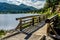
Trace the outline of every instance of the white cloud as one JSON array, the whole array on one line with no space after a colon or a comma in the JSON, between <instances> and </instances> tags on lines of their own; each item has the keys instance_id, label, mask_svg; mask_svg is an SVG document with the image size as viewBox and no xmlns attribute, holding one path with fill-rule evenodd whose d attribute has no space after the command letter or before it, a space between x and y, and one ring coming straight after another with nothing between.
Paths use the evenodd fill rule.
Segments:
<instances>
[{"instance_id":1,"label":"white cloud","mask_svg":"<svg viewBox=\"0 0 60 40\"><path fill-rule=\"evenodd\" d=\"M21 4L19 0L7 0L7 3L18 5L20 5Z\"/></svg>"},{"instance_id":2,"label":"white cloud","mask_svg":"<svg viewBox=\"0 0 60 40\"><path fill-rule=\"evenodd\" d=\"M16 5L20 5L22 3L26 5L35 7L36 8L42 8L44 5L45 1L37 0L7 0L8 3L11 3Z\"/></svg>"},{"instance_id":3,"label":"white cloud","mask_svg":"<svg viewBox=\"0 0 60 40\"><path fill-rule=\"evenodd\" d=\"M45 1L40 1L32 2L31 0L29 1L24 1L23 3L27 5L32 6L39 9L40 7L41 9L44 5Z\"/></svg>"}]
</instances>

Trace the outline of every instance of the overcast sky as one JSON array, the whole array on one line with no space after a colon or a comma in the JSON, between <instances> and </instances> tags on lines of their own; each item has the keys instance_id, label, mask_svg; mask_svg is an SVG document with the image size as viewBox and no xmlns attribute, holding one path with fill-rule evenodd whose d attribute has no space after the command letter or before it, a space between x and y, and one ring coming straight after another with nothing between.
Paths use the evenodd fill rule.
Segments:
<instances>
[{"instance_id":1,"label":"overcast sky","mask_svg":"<svg viewBox=\"0 0 60 40\"><path fill-rule=\"evenodd\" d=\"M32 6L39 9L40 8L42 8L44 6L45 0L0 0L0 2L6 2L12 4L19 5L23 3L24 4L30 6Z\"/></svg>"}]
</instances>

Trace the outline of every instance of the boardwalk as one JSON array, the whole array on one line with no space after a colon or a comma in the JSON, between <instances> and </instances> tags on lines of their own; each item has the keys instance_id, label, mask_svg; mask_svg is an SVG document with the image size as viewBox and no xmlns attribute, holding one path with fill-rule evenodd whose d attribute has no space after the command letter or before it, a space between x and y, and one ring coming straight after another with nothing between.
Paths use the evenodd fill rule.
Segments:
<instances>
[{"instance_id":1,"label":"boardwalk","mask_svg":"<svg viewBox=\"0 0 60 40\"><path fill-rule=\"evenodd\" d=\"M27 35L24 33L22 32L15 35L14 35L3 40L26 40L24 38L30 35ZM21 30L29 34L29 33L33 33L35 29L35 31L37 30L40 28L46 23L43 21L39 24L37 26L30 27L29 29L26 28L27 29ZM36 39L40 37L39 35ZM25 31L24 30L25 30ZM28 30L28 31L27 31ZM33 35L33 34L32 35ZM33 39L34 39L34 38ZM28 40L29 40L29 39Z\"/></svg>"},{"instance_id":2,"label":"boardwalk","mask_svg":"<svg viewBox=\"0 0 60 40\"><path fill-rule=\"evenodd\" d=\"M40 22L40 16L37 16L37 18L39 18L39 20L37 19L37 21L35 23L34 18L36 19L35 17L32 18L32 22L28 22L27 21L27 25L29 23L30 26L25 28L23 28L23 26L22 22L25 22L27 20L24 21L22 20L23 18L22 19L18 18L19 21L20 19L20 22L17 27L18 28L15 28L20 30L18 34L15 34L9 37L2 39L3 40L43 40L41 39L45 40L45 39L48 40L52 40L54 39L48 36L47 35L47 23L46 25L45 20L41 21ZM54 20L56 17L57 16L53 17L50 19L52 23L53 20L54 22ZM37 22L37 25L34 24ZM29 15L28 19L30 17ZM23 17L25 18L27 17ZM30 18L29 20L31 20ZM47 20L47 22L48 22L48 21ZM48 39L46 39L46 38L47 38Z\"/></svg>"},{"instance_id":3,"label":"boardwalk","mask_svg":"<svg viewBox=\"0 0 60 40\"><path fill-rule=\"evenodd\" d=\"M46 34L47 28L46 24L45 26L41 28L32 34L30 38L27 40L40 40L43 35L47 36L47 39L45 40L54 40L52 38L46 35L47 33ZM22 33L15 35L4 40L26 40L24 38L28 35L26 35Z\"/></svg>"},{"instance_id":4,"label":"boardwalk","mask_svg":"<svg viewBox=\"0 0 60 40\"><path fill-rule=\"evenodd\" d=\"M33 34L29 39L30 40L40 40L43 35L45 35L46 36L46 40L55 40L51 38L52 37L47 36L47 24L45 25L43 25L45 26L41 28L35 32Z\"/></svg>"}]
</instances>

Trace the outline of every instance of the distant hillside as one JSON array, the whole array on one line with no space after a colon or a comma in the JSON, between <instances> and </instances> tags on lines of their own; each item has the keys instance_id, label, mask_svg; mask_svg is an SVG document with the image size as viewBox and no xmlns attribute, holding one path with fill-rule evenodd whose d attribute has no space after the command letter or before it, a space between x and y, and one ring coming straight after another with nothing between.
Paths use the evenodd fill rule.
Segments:
<instances>
[{"instance_id":1,"label":"distant hillside","mask_svg":"<svg viewBox=\"0 0 60 40\"><path fill-rule=\"evenodd\" d=\"M29 6L22 4L18 6L19 5L15 5L6 3L0 3L0 12L13 12L13 13L17 12L15 13L20 12L27 12L35 10L37 10L37 9L31 6Z\"/></svg>"}]
</instances>

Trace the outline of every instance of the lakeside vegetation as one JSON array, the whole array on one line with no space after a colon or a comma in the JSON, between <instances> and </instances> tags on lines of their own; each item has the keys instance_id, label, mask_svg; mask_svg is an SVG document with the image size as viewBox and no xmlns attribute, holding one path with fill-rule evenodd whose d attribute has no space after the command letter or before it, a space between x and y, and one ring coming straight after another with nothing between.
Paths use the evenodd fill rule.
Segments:
<instances>
[{"instance_id":1,"label":"lakeside vegetation","mask_svg":"<svg viewBox=\"0 0 60 40\"><path fill-rule=\"evenodd\" d=\"M7 33L3 30L0 30L0 37L1 37Z\"/></svg>"}]
</instances>

